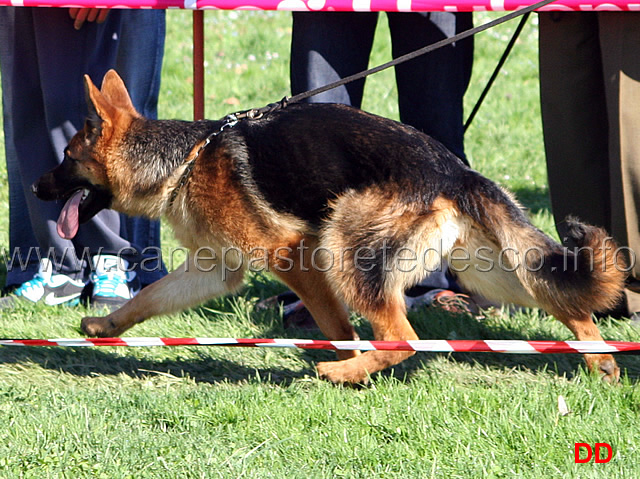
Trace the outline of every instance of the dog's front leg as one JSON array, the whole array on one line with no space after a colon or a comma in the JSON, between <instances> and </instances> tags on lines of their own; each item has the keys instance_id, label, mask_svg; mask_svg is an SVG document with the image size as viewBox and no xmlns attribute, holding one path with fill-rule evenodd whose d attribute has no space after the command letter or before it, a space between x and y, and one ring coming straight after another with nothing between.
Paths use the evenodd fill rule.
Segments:
<instances>
[{"instance_id":1,"label":"dog's front leg","mask_svg":"<svg viewBox=\"0 0 640 479\"><path fill-rule=\"evenodd\" d=\"M84 317L81 323L81 328L88 336L107 337L118 336L128 329L150 317L162 314L171 314L194 306L214 297L232 292L242 284L244 266L231 269L224 268L219 264L202 265L202 262L185 261L183 265L165 277L143 289L138 294L119 309L105 317Z\"/></svg>"}]
</instances>

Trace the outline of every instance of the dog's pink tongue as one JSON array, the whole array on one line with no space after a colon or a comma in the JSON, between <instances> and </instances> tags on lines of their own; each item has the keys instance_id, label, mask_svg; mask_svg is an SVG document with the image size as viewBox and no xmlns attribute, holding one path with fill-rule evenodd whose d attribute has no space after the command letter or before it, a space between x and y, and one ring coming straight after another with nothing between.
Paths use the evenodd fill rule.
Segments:
<instances>
[{"instance_id":1,"label":"dog's pink tongue","mask_svg":"<svg viewBox=\"0 0 640 479\"><path fill-rule=\"evenodd\" d=\"M77 190L67 201L62 210L57 222L57 231L60 236L65 239L72 239L77 233L79 226L79 205L81 201L83 193L83 190Z\"/></svg>"}]
</instances>

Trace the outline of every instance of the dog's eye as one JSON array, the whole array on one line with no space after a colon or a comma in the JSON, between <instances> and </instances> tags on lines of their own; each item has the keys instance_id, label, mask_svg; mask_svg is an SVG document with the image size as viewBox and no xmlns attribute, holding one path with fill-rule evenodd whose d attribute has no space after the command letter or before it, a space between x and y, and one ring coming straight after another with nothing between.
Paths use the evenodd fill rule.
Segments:
<instances>
[{"instance_id":1,"label":"dog's eye","mask_svg":"<svg viewBox=\"0 0 640 479\"><path fill-rule=\"evenodd\" d=\"M78 160L72 156L71 157L71 153L69 149L66 149L64 153L64 157L70 161L75 162Z\"/></svg>"}]
</instances>

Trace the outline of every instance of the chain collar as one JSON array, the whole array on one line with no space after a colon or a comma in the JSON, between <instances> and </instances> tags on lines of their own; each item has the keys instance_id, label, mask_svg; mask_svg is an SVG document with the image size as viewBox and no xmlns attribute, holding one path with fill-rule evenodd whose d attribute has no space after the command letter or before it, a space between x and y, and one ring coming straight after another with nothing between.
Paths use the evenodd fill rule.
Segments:
<instances>
[{"instance_id":1,"label":"chain collar","mask_svg":"<svg viewBox=\"0 0 640 479\"><path fill-rule=\"evenodd\" d=\"M199 147L194 156L191 160L186 160L182 163L187 165L186 166L178 182L171 193L168 205L170 209L173 206L178 194L182 188L189 180L193 170L196 161L201 153L210 143L212 139L220 134L226 129L235 126L239 120L234 113L224 118L223 122L219 129L211 133L207 136ZM187 154L187 158L191 155L191 151Z\"/></svg>"},{"instance_id":2,"label":"chain collar","mask_svg":"<svg viewBox=\"0 0 640 479\"><path fill-rule=\"evenodd\" d=\"M288 103L288 98L283 98L280 102L273 103L261 108L248 110L230 114L223 118L223 122L219 129L209 134L200 146L191 160L187 160L191 153L191 150L187 155L183 164L187 164L178 182L171 193L168 204L169 209L172 207L180 191L189 180L196 162L201 152L208 146L212 139L220 134L226 129L234 127L239 121L245 119L254 120L262 118L264 115L286 107Z\"/></svg>"}]
</instances>

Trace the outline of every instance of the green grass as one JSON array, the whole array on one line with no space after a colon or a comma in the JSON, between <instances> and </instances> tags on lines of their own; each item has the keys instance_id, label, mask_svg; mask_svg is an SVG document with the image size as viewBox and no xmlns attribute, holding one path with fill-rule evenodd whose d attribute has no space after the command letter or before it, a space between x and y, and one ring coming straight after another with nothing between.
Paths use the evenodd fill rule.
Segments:
<instances>
[{"instance_id":1,"label":"green grass","mask_svg":"<svg viewBox=\"0 0 640 479\"><path fill-rule=\"evenodd\" d=\"M175 477L180 478L330 478L435 478L639 477L640 361L631 355L618 357L625 374L619 387L607 386L583 371L581 357L571 355L419 354L394 369L374 376L370 387L359 389L337 387L316 379L313 363L333 356L327 351L177 347L173 348L0 348L0 477L107 478ZM517 193L539 227L554 235L547 193L538 103L537 30L531 21L466 137L468 155L476 169ZM287 13L206 12L206 116L214 118L236 110L264 105L287 95L290 17ZM219 299L178 315L153 319L126 333L133 336L312 337L319 335L283 329L279 311L255 311L255 302L284 288L266 276L254 273L238 296ZM421 339L571 339L571 335L561 324L537 311L520 312L512 318L492 317L484 321L426 310L409 315ZM191 67L190 12L170 11L160 116L190 119L191 114ZM0 314L0 336L27 338L79 337L79 321L88 310L26 306ZM477 37L473 82L466 100L468 112L479 95L515 24L510 23ZM397 119L393 73L387 70L367 81L365 109ZM574 442L608 442L616 455L609 464L573 464ZM640 332L622 321L606 320L599 323L605 339L640 340ZM8 248L6 170L0 160L0 248ZM371 64L390 59L386 22L382 21ZM371 337L367 322L353 318L361 337ZM163 237L167 251L177 245L167 227ZM572 412L561 416L557 404L561 395ZM489 20L489 14L476 14L476 24Z\"/></svg>"}]
</instances>

